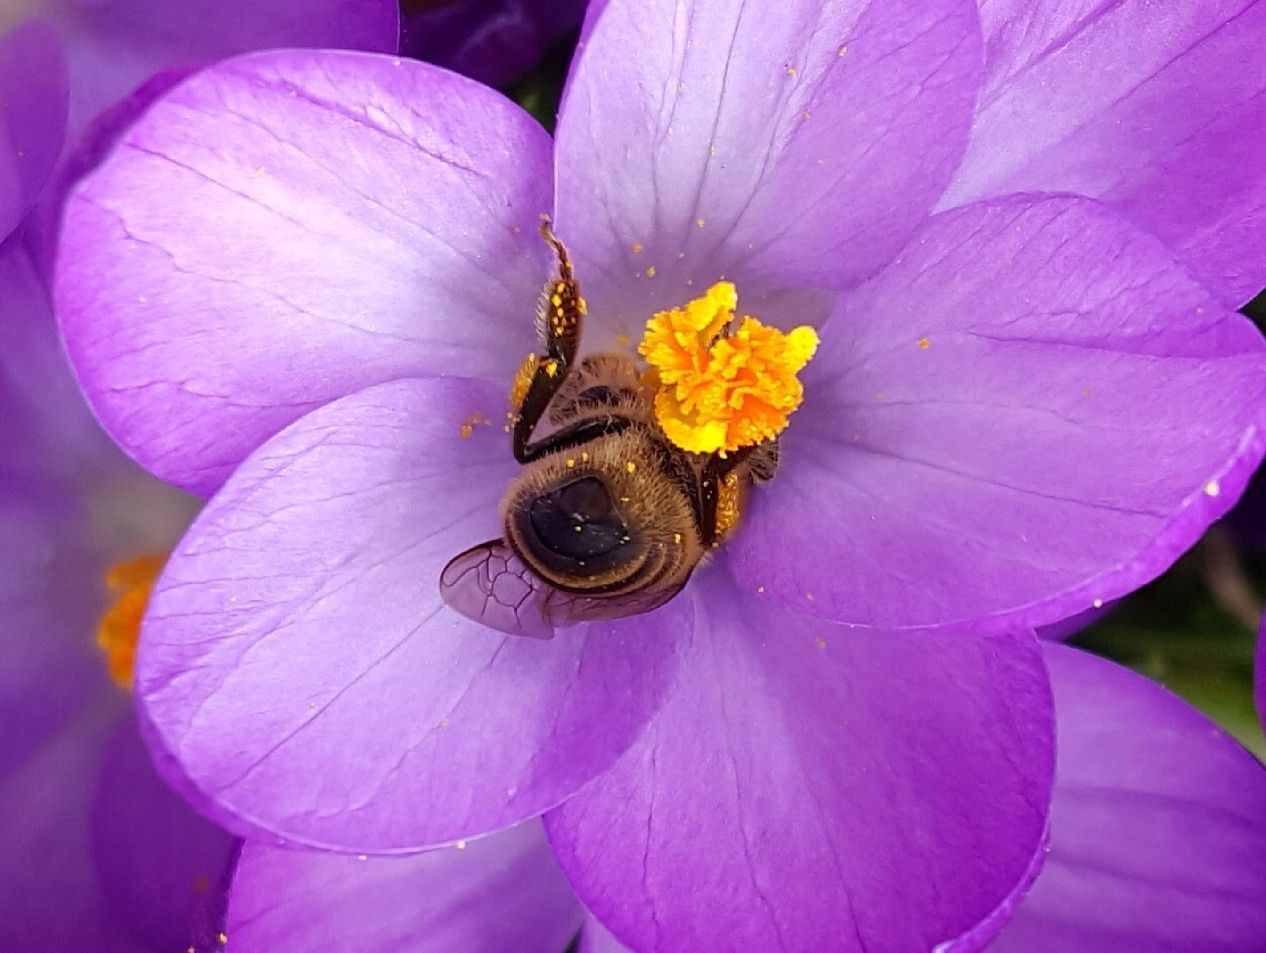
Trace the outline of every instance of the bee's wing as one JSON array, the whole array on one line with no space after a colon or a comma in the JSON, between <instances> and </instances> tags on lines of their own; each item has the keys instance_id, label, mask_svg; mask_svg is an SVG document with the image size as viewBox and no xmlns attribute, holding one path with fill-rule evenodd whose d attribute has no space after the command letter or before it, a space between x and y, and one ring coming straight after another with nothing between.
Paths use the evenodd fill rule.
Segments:
<instances>
[{"instance_id":1,"label":"bee's wing","mask_svg":"<svg viewBox=\"0 0 1266 953\"><path fill-rule=\"evenodd\" d=\"M468 618L506 633L542 639L552 639L555 627L548 606L549 596L557 593L527 568L514 554L504 540L496 539L476 546L451 559L440 574L440 592L445 603Z\"/></svg>"},{"instance_id":2,"label":"bee's wing","mask_svg":"<svg viewBox=\"0 0 1266 953\"><path fill-rule=\"evenodd\" d=\"M555 630L584 622L618 618L652 610L670 599L681 587L650 589L607 598L588 597L558 590L542 580L519 559L501 538L476 546L454 557L445 567L440 576L440 591L445 603L468 618L506 633L541 639L551 639Z\"/></svg>"}]
</instances>

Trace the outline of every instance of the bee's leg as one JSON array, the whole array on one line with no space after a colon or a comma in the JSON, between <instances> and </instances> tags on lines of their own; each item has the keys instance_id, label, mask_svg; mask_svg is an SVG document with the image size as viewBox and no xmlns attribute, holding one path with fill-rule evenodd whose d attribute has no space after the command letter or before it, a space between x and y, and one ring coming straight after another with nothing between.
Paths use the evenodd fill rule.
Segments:
<instances>
[{"instance_id":1,"label":"bee's leg","mask_svg":"<svg viewBox=\"0 0 1266 953\"><path fill-rule=\"evenodd\" d=\"M545 346L546 356L538 359L527 391L515 415L512 434L513 453L518 461L523 462L539 454L530 443L532 433L575 362L579 341L581 322L586 309L566 248L553 233L549 216L542 216L541 235L554 250L558 259L558 276L544 290L538 312L538 328Z\"/></svg>"},{"instance_id":2,"label":"bee's leg","mask_svg":"<svg viewBox=\"0 0 1266 953\"><path fill-rule=\"evenodd\" d=\"M763 444L756 447L744 447L722 458L719 454L711 456L705 464L699 479L697 498L695 502L696 516L702 542L706 546L711 546L717 539L717 517L720 485L726 476L747 461L750 457Z\"/></svg>"},{"instance_id":3,"label":"bee's leg","mask_svg":"<svg viewBox=\"0 0 1266 953\"><path fill-rule=\"evenodd\" d=\"M548 454L585 444L601 436L609 436L623 432L633 423L632 419L623 416L603 415L582 420L561 429L535 442L524 445L521 455L516 448L516 456L520 463L528 463Z\"/></svg>"}]
</instances>

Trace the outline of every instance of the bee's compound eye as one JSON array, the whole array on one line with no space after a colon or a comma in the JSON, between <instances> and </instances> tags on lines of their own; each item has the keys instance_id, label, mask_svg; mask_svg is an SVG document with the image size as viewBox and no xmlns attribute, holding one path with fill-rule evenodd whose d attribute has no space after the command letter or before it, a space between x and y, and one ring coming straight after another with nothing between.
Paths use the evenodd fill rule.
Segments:
<instances>
[{"instance_id":1,"label":"bee's compound eye","mask_svg":"<svg viewBox=\"0 0 1266 953\"><path fill-rule=\"evenodd\" d=\"M533 547L544 563L557 571L572 572L595 561L600 564L589 567L596 570L609 567L611 557L629 542L628 530L604 482L596 476L584 476L556 487L536 497L529 506L527 515L531 538L539 545Z\"/></svg>"}]
</instances>

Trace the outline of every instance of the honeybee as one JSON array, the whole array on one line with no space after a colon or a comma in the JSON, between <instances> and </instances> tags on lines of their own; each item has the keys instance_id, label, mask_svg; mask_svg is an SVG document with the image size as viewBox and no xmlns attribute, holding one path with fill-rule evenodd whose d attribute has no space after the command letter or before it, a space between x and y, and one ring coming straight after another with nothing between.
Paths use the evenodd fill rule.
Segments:
<instances>
[{"instance_id":1,"label":"honeybee","mask_svg":"<svg viewBox=\"0 0 1266 953\"><path fill-rule=\"evenodd\" d=\"M670 443L654 419L653 392L632 356L605 352L577 359L585 306L568 252L543 215L540 232L557 257L557 276L546 285L538 311L538 330L546 355L529 359L527 384L511 414L511 450L522 468L505 493L500 507L505 536L473 547L450 560L440 575L440 590L446 603L467 617L512 634L550 639L556 629L587 621L617 618L649 611L667 602L683 588L694 570L729 528L738 497L750 482L770 479L777 464L777 442L771 441L725 455L688 453ZM541 419L548 420L548 433L534 440Z\"/></svg>"}]
</instances>

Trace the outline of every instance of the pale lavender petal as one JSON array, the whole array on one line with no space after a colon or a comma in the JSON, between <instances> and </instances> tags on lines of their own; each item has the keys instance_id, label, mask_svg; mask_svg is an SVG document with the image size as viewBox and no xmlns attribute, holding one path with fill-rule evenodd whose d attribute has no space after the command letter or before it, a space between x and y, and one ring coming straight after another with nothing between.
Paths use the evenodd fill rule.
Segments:
<instances>
[{"instance_id":1,"label":"pale lavender petal","mask_svg":"<svg viewBox=\"0 0 1266 953\"><path fill-rule=\"evenodd\" d=\"M974 949L991 934L1040 867L1053 768L1052 706L1036 640L1030 635L953 639L834 626L790 614L736 592L721 566L708 566L687 592L654 617L610 625L610 636L634 627L643 638L662 626L677 630L685 656L673 693L622 760L544 818L560 863L584 904L623 942L639 951L828 950L832 951Z\"/></svg>"},{"instance_id":2,"label":"pale lavender petal","mask_svg":"<svg viewBox=\"0 0 1266 953\"><path fill-rule=\"evenodd\" d=\"M1263 453L1262 411L1266 385L1266 345L1248 320L1225 310L1177 267L1161 244L1097 203L1074 197L1014 197L941 214L876 280L842 297L806 375L806 401L784 436L781 468L775 480L757 493L733 547L744 581L825 618L866 625L978 629L981 618L992 631L1046 624L1104 604L1158 575L1234 502Z\"/></svg>"},{"instance_id":3,"label":"pale lavender petal","mask_svg":"<svg viewBox=\"0 0 1266 953\"><path fill-rule=\"evenodd\" d=\"M71 358L101 420L116 439L157 475L193 490L210 491L253 447L307 410L368 384L416 374L457 372L507 381L533 344L532 315L549 263L536 231L539 215L549 207L550 139L531 118L492 90L425 64L355 53L284 51L239 58L201 72L154 105L69 200L55 298Z\"/></svg>"},{"instance_id":4,"label":"pale lavender petal","mask_svg":"<svg viewBox=\"0 0 1266 953\"><path fill-rule=\"evenodd\" d=\"M510 825L551 806L615 762L653 711L673 670L673 632L649 632L591 639L578 627L547 641L510 637L464 619L442 603L437 582L451 556L500 532L497 501L514 468L503 427L505 392L486 384L454 379L384 383L315 411L259 448L208 505L172 557L153 597L138 659L137 692L167 775L217 819L240 832L268 832L311 846L387 851L437 845Z\"/></svg>"},{"instance_id":5,"label":"pale lavender petal","mask_svg":"<svg viewBox=\"0 0 1266 953\"><path fill-rule=\"evenodd\" d=\"M579 26L586 5L585 0L442 0L438 3L424 1L419 9L409 10L417 4L406 5L401 42L401 54L439 64L493 86L507 86L535 64L545 51Z\"/></svg>"},{"instance_id":6,"label":"pale lavender petal","mask_svg":"<svg viewBox=\"0 0 1266 953\"><path fill-rule=\"evenodd\" d=\"M571 243L592 312L610 332L638 337L637 328L658 307L680 304L724 274L748 297L780 287L842 287L882 265L925 217L961 157L978 79L979 37L975 5L964 0L930 0L915 5L898 0L787 0L773 14L762 3L703 0L686 5L670 0L609 0L600 16L591 13L586 38L568 82L558 127L557 221L559 236Z\"/></svg>"},{"instance_id":7,"label":"pale lavender petal","mask_svg":"<svg viewBox=\"0 0 1266 953\"><path fill-rule=\"evenodd\" d=\"M992 953L1169 953L1198 950L1202 953L1257 953L1266 937L1266 770L1252 755L1196 711L1159 686L1109 662L1066 647L1045 646L1057 711L1058 765L1051 820L1051 847L1041 876L999 938L987 948Z\"/></svg>"},{"instance_id":8,"label":"pale lavender petal","mask_svg":"<svg viewBox=\"0 0 1266 953\"><path fill-rule=\"evenodd\" d=\"M55 172L37 205L24 224L24 238L43 274L52 276L67 193L84 177L96 168L113 147L123 132L160 96L196 71L193 67L168 69L155 74L130 94L98 114L79 134L73 146L65 150Z\"/></svg>"},{"instance_id":9,"label":"pale lavender petal","mask_svg":"<svg viewBox=\"0 0 1266 953\"><path fill-rule=\"evenodd\" d=\"M556 863L539 823L532 821L484 838L408 857L367 857L289 849L248 842L242 853L231 889L227 932L237 953L272 953L282 949L320 950L324 953L561 953L580 927L582 910Z\"/></svg>"},{"instance_id":10,"label":"pale lavender petal","mask_svg":"<svg viewBox=\"0 0 1266 953\"><path fill-rule=\"evenodd\" d=\"M986 39L986 79L968 153L944 204L950 205L1014 191L1073 191L1102 199L1167 241L1193 273L1233 308L1244 304L1266 284L1266 168L1261 161L1259 132L1266 128L1266 62L1261 45L1266 32L1266 4L1251 0L1207 0L1197 3L1154 4L1148 0L1094 3L1077 0L983 0L980 13Z\"/></svg>"}]
</instances>

